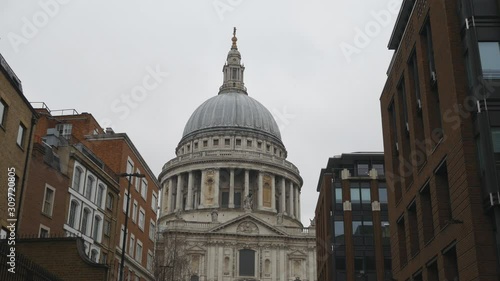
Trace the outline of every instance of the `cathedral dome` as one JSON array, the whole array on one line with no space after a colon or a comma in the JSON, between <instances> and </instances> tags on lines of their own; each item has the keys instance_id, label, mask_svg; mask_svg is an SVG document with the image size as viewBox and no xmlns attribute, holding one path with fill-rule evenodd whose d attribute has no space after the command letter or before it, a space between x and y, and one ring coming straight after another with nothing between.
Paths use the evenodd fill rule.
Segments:
<instances>
[{"instance_id":1,"label":"cathedral dome","mask_svg":"<svg viewBox=\"0 0 500 281\"><path fill-rule=\"evenodd\" d=\"M245 93L238 91L227 91L209 99L197 108L191 116L186 125L183 134L183 138L187 137L198 132L221 128L226 129L242 129L262 133L266 135L270 135L281 141L281 137L278 125L269 110L256 100L250 97Z\"/></svg>"}]
</instances>

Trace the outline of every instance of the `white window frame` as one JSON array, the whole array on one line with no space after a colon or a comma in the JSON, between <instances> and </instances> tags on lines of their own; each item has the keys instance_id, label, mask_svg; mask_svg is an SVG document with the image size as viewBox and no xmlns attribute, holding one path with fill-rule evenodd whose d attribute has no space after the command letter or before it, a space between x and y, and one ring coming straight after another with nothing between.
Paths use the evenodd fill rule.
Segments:
<instances>
[{"instance_id":1,"label":"white window frame","mask_svg":"<svg viewBox=\"0 0 500 281\"><path fill-rule=\"evenodd\" d=\"M82 203L77 200L73 198L73 199L70 200L67 224L71 227L75 229L79 229L79 225L81 209ZM73 202L77 203L76 204L75 214L73 224L70 224L71 208L71 203Z\"/></svg>"},{"instance_id":2,"label":"white window frame","mask_svg":"<svg viewBox=\"0 0 500 281\"><path fill-rule=\"evenodd\" d=\"M83 235L90 236L92 236L86 233L88 233L93 234L91 232L91 228L93 220L92 211L90 208L84 207L83 206L82 216L81 218L80 231ZM87 219L85 227L85 231L83 231L83 226L85 211L86 209L89 210L89 214Z\"/></svg>"},{"instance_id":3,"label":"white window frame","mask_svg":"<svg viewBox=\"0 0 500 281\"><path fill-rule=\"evenodd\" d=\"M50 228L45 225L41 224L40 223L38 237L41 238L42 229L47 231L47 237L42 237L45 238L49 238L50 236Z\"/></svg>"},{"instance_id":4,"label":"white window frame","mask_svg":"<svg viewBox=\"0 0 500 281\"><path fill-rule=\"evenodd\" d=\"M158 194L153 190L152 192L151 207L154 212L157 213L158 209Z\"/></svg>"},{"instance_id":5,"label":"white window frame","mask_svg":"<svg viewBox=\"0 0 500 281\"><path fill-rule=\"evenodd\" d=\"M138 177L137 179L136 177L135 182L135 184L134 185L137 192L141 191L140 190L140 186L141 182ZM140 171L137 167L136 172L138 174L140 174Z\"/></svg>"},{"instance_id":6,"label":"white window frame","mask_svg":"<svg viewBox=\"0 0 500 281\"><path fill-rule=\"evenodd\" d=\"M141 264L142 264L142 257L143 247L143 243L138 239L137 238L137 243L135 255L135 260ZM139 250L140 248L140 252Z\"/></svg>"},{"instance_id":7,"label":"white window frame","mask_svg":"<svg viewBox=\"0 0 500 281\"><path fill-rule=\"evenodd\" d=\"M131 174L133 173L134 169L134 164L133 160L129 157L127 158L126 169L126 173ZM134 177L127 177L127 181L129 178L130 180L131 185L134 179Z\"/></svg>"},{"instance_id":8,"label":"white window frame","mask_svg":"<svg viewBox=\"0 0 500 281\"><path fill-rule=\"evenodd\" d=\"M85 182L84 189L85 187L84 193L84 197L93 202L95 197L95 193L97 181L97 179L92 173L88 172L85 178ZM91 188L90 195L88 198L87 195L89 186L88 183L89 179L92 179L92 183L90 187Z\"/></svg>"},{"instance_id":9,"label":"white window frame","mask_svg":"<svg viewBox=\"0 0 500 281\"><path fill-rule=\"evenodd\" d=\"M95 214L94 217L93 221L92 236L91 236L95 241L100 242L102 241L102 234L104 221L102 216ZM97 218L99 218L99 225L97 225L97 229L96 231L96 226Z\"/></svg>"},{"instance_id":10,"label":"white window frame","mask_svg":"<svg viewBox=\"0 0 500 281\"><path fill-rule=\"evenodd\" d=\"M42 213L47 216L52 217L55 199L55 197L56 189L51 186L48 184L46 184L45 187L44 193L44 197L42 203ZM47 200L47 190L51 190L52 192L52 196L50 204L50 209L47 213L45 209L45 208Z\"/></svg>"},{"instance_id":11,"label":"white window frame","mask_svg":"<svg viewBox=\"0 0 500 281\"><path fill-rule=\"evenodd\" d=\"M132 211L132 221L135 223L137 223L138 206L138 202L134 199Z\"/></svg>"},{"instance_id":12,"label":"white window frame","mask_svg":"<svg viewBox=\"0 0 500 281\"><path fill-rule=\"evenodd\" d=\"M81 191L83 185L82 181L85 181L85 169L81 166L75 162L72 180L72 185L73 189L80 193L82 193L82 189ZM75 179L76 171L79 170L80 172L80 177L78 182L78 186L75 186Z\"/></svg>"},{"instance_id":13,"label":"white window frame","mask_svg":"<svg viewBox=\"0 0 500 281\"><path fill-rule=\"evenodd\" d=\"M141 181L141 187L140 192L142 197L146 202L147 198L148 188L148 183L147 179L143 178Z\"/></svg>"},{"instance_id":14,"label":"white window frame","mask_svg":"<svg viewBox=\"0 0 500 281\"><path fill-rule=\"evenodd\" d=\"M135 235L131 233L130 236L129 243L129 247L128 251L130 256L134 257L134 253L136 240L135 239Z\"/></svg>"},{"instance_id":15,"label":"white window frame","mask_svg":"<svg viewBox=\"0 0 500 281\"><path fill-rule=\"evenodd\" d=\"M152 251L150 250L148 250L147 264L147 268L150 272L151 271L153 270L153 266L154 256Z\"/></svg>"},{"instance_id":16,"label":"white window frame","mask_svg":"<svg viewBox=\"0 0 500 281\"><path fill-rule=\"evenodd\" d=\"M122 208L124 213L126 213L127 204L128 196L128 191L126 190L125 189L123 202L123 206Z\"/></svg>"},{"instance_id":17,"label":"white window frame","mask_svg":"<svg viewBox=\"0 0 500 281\"><path fill-rule=\"evenodd\" d=\"M144 209L141 207L139 208L138 219L138 225L141 230L144 231L145 222L146 218L146 214ZM141 219L141 213L143 215L142 222Z\"/></svg>"},{"instance_id":18,"label":"white window frame","mask_svg":"<svg viewBox=\"0 0 500 281\"><path fill-rule=\"evenodd\" d=\"M99 208L103 209L106 207L104 206L103 208L103 201L104 203L106 202L105 198L106 200L107 189L105 184L99 181L97 184L96 193L96 197L95 195L96 200L96 204ZM99 196L101 189L102 186L102 194L100 199L99 201Z\"/></svg>"},{"instance_id":19,"label":"white window frame","mask_svg":"<svg viewBox=\"0 0 500 281\"><path fill-rule=\"evenodd\" d=\"M5 122L8 109L8 105L7 104L4 100L0 98L0 127L5 127Z\"/></svg>"},{"instance_id":20,"label":"white window frame","mask_svg":"<svg viewBox=\"0 0 500 281\"><path fill-rule=\"evenodd\" d=\"M23 148L25 141L26 127L21 121L18 128L18 133L17 135L16 142L19 147Z\"/></svg>"},{"instance_id":21,"label":"white window frame","mask_svg":"<svg viewBox=\"0 0 500 281\"><path fill-rule=\"evenodd\" d=\"M153 219L150 220L149 231L149 239L153 241L155 240L156 230L156 224Z\"/></svg>"}]
</instances>

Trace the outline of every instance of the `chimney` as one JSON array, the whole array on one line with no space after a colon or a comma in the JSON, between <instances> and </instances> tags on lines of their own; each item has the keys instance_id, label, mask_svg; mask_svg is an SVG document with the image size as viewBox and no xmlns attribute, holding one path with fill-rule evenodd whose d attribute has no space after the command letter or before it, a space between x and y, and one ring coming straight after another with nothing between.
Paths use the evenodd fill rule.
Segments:
<instances>
[{"instance_id":1,"label":"chimney","mask_svg":"<svg viewBox=\"0 0 500 281\"><path fill-rule=\"evenodd\" d=\"M105 131L106 134L114 134L114 132L112 128L111 127L107 127Z\"/></svg>"}]
</instances>

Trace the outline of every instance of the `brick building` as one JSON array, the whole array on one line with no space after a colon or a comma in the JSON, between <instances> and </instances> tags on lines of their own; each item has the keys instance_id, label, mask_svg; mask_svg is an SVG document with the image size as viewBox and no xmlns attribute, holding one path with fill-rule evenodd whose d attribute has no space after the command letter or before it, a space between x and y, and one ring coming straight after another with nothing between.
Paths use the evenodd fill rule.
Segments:
<instances>
[{"instance_id":1,"label":"brick building","mask_svg":"<svg viewBox=\"0 0 500 281\"><path fill-rule=\"evenodd\" d=\"M91 114L87 113L80 114L73 110L51 110L44 104L35 104L40 117L36 131L30 176L28 200L30 212L24 212L22 234L29 235L49 236L62 234L83 237L85 252L91 261L109 265L108 280L118 280L119 268L125 221L126 193L129 181L118 174L135 172L146 174L145 178L139 179L133 178L131 192L125 261L125 271L124 280L140 281L153 279L152 270L158 196L158 182L140 154L126 134L115 134L110 128L105 132Z\"/></svg>"},{"instance_id":2,"label":"brick building","mask_svg":"<svg viewBox=\"0 0 500 281\"><path fill-rule=\"evenodd\" d=\"M384 153L349 153L330 158L326 168L322 169L317 188L319 194L316 213L317 263L318 281L391 280L391 259L389 243L389 228L387 206L387 189L384 172Z\"/></svg>"},{"instance_id":3,"label":"brick building","mask_svg":"<svg viewBox=\"0 0 500 281\"><path fill-rule=\"evenodd\" d=\"M407 0L403 2L388 48L395 51L388 72L388 78L380 99L381 105L387 182L389 187L389 220L391 227L391 243L394 279L403 280L499 280L500 226L499 194L500 110L500 0L469 1Z\"/></svg>"},{"instance_id":4,"label":"brick building","mask_svg":"<svg viewBox=\"0 0 500 281\"><path fill-rule=\"evenodd\" d=\"M137 173L144 174L146 178L132 178L130 192L129 214L126 250L125 277L131 276L129 280L138 281L153 280L154 247L156 230L159 182L126 133L114 133L110 128L105 133L85 136L85 144L116 173ZM120 231L115 233L116 239L119 243L116 248L117 252L115 267L119 267L119 255L122 251L123 233L125 219L128 179L121 177L120 182L120 197L119 205L121 209L117 219L117 225Z\"/></svg>"},{"instance_id":5,"label":"brick building","mask_svg":"<svg viewBox=\"0 0 500 281\"><path fill-rule=\"evenodd\" d=\"M26 181L29 162L29 157L31 149L31 140L37 116L31 105L23 94L21 82L2 56L0 54L0 164L0 204L0 238L6 237L8 231L7 228L8 223L7 219L13 219L18 218L21 208L24 188ZM14 180L15 184L16 212L14 212L12 217L7 217L9 213L7 209L8 205L8 191L7 186L9 182L9 177ZM9 176L8 171L13 173Z\"/></svg>"},{"instance_id":6,"label":"brick building","mask_svg":"<svg viewBox=\"0 0 500 281\"><path fill-rule=\"evenodd\" d=\"M56 115L67 112L52 111L42 103L41 107L36 109L39 119L35 132L29 176L25 193L25 206L21 216L19 232L21 237L38 237L42 238L70 236L77 236L82 238L84 248L83 253L93 262L107 265L111 268L114 264L116 242L114 233L118 231L115 217L118 217L119 180L118 176L87 148L73 133L64 120L73 118L78 115L75 111L72 115ZM109 275L107 280L113 280L113 271L106 271ZM92 123L97 124L90 114L85 114Z\"/></svg>"}]
</instances>

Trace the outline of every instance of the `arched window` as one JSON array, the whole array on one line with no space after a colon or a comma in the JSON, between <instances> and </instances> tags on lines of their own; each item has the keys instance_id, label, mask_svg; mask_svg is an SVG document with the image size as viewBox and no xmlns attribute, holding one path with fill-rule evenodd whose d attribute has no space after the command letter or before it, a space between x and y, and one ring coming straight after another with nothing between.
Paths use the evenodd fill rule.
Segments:
<instances>
[{"instance_id":1,"label":"arched window","mask_svg":"<svg viewBox=\"0 0 500 281\"><path fill-rule=\"evenodd\" d=\"M90 259L93 261L97 263L98 258L98 254L97 250L93 249L91 250Z\"/></svg>"},{"instance_id":2,"label":"arched window","mask_svg":"<svg viewBox=\"0 0 500 281\"><path fill-rule=\"evenodd\" d=\"M114 209L113 208L113 202L114 198L112 194L110 193L112 192L108 192L106 200L106 208L110 210Z\"/></svg>"},{"instance_id":3,"label":"arched window","mask_svg":"<svg viewBox=\"0 0 500 281\"><path fill-rule=\"evenodd\" d=\"M68 223L71 227L76 228L75 225L76 220L77 222L77 213L79 204L78 203L76 200L72 200L70 204L70 209L68 219Z\"/></svg>"},{"instance_id":4,"label":"arched window","mask_svg":"<svg viewBox=\"0 0 500 281\"><path fill-rule=\"evenodd\" d=\"M96 201L96 205L101 208L102 208L102 204L105 188L103 184L99 184L97 196Z\"/></svg>"},{"instance_id":5,"label":"arched window","mask_svg":"<svg viewBox=\"0 0 500 281\"><path fill-rule=\"evenodd\" d=\"M86 208L85 207L83 214L81 228L81 232L86 235L88 235L88 225L90 218L90 210Z\"/></svg>"},{"instance_id":6,"label":"arched window","mask_svg":"<svg viewBox=\"0 0 500 281\"><path fill-rule=\"evenodd\" d=\"M264 265L264 271L266 275L270 275L271 273L271 261L268 259L266 259Z\"/></svg>"},{"instance_id":7,"label":"arched window","mask_svg":"<svg viewBox=\"0 0 500 281\"><path fill-rule=\"evenodd\" d=\"M239 251L239 276L255 276L255 251L248 249L243 249Z\"/></svg>"},{"instance_id":8,"label":"arched window","mask_svg":"<svg viewBox=\"0 0 500 281\"><path fill-rule=\"evenodd\" d=\"M85 196L87 199L91 200L93 189L94 182L94 178L92 176L88 176L87 179L86 187Z\"/></svg>"},{"instance_id":9,"label":"arched window","mask_svg":"<svg viewBox=\"0 0 500 281\"><path fill-rule=\"evenodd\" d=\"M101 225L102 219L98 216L96 215L94 219L93 234L93 239L99 242L100 242Z\"/></svg>"},{"instance_id":10,"label":"arched window","mask_svg":"<svg viewBox=\"0 0 500 281\"><path fill-rule=\"evenodd\" d=\"M80 190L81 177L83 173L83 171L80 167L76 167L74 172L73 181L73 189L74 189L78 191Z\"/></svg>"}]
</instances>

